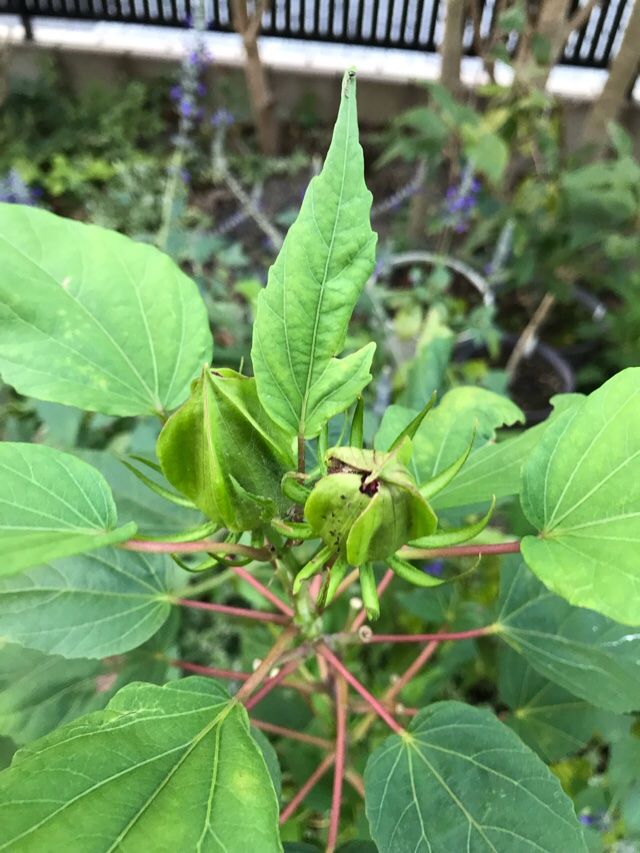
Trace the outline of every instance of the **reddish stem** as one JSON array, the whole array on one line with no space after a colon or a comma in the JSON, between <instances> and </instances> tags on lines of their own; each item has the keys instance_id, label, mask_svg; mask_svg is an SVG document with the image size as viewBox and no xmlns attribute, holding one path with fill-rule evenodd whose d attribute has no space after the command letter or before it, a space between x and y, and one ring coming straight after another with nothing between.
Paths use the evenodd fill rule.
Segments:
<instances>
[{"instance_id":1,"label":"reddish stem","mask_svg":"<svg viewBox=\"0 0 640 853\"><path fill-rule=\"evenodd\" d=\"M299 667L301 660L297 659L284 665L277 674L266 680L262 686L249 700L245 702L245 706L248 711L252 709L289 675Z\"/></svg>"},{"instance_id":2,"label":"reddish stem","mask_svg":"<svg viewBox=\"0 0 640 853\"><path fill-rule=\"evenodd\" d=\"M326 645L322 644L318 646L318 651L328 662L361 696L371 707L381 719L385 721L390 728L397 734L405 733L403 729L380 703L341 662Z\"/></svg>"},{"instance_id":3,"label":"reddish stem","mask_svg":"<svg viewBox=\"0 0 640 853\"><path fill-rule=\"evenodd\" d=\"M294 616L294 611L276 595L247 571L241 567L233 567L232 570L235 574L249 584L267 600L285 615L291 618Z\"/></svg>"},{"instance_id":4,"label":"reddish stem","mask_svg":"<svg viewBox=\"0 0 640 853\"><path fill-rule=\"evenodd\" d=\"M183 670L215 678L219 678L242 681L246 681L252 674L245 672L214 668L175 659L172 659L167 662L172 666L179 668Z\"/></svg>"},{"instance_id":5,"label":"reddish stem","mask_svg":"<svg viewBox=\"0 0 640 853\"><path fill-rule=\"evenodd\" d=\"M407 669L388 690L384 697L386 701L392 701L399 695L402 690L414 677L435 652L439 645L438 641L433 640L427 644L413 662Z\"/></svg>"},{"instance_id":6,"label":"reddish stem","mask_svg":"<svg viewBox=\"0 0 640 853\"><path fill-rule=\"evenodd\" d=\"M195 609L199 609L253 620L283 625L289 623L289 618L283 615L270 613L225 605L180 598L173 601L178 605Z\"/></svg>"},{"instance_id":7,"label":"reddish stem","mask_svg":"<svg viewBox=\"0 0 640 853\"><path fill-rule=\"evenodd\" d=\"M344 778L346 759L346 727L347 705L347 683L343 677L338 676L335 680L336 733L335 750L334 776L330 819L327 840L326 853L334 853L339 829L343 782Z\"/></svg>"},{"instance_id":8,"label":"reddish stem","mask_svg":"<svg viewBox=\"0 0 640 853\"><path fill-rule=\"evenodd\" d=\"M122 548L130 551L149 553L198 553L202 552L239 555L246 556L262 562L268 562L271 558L270 552L265 549L259 549L240 544L233 544L204 539L190 542L169 542L152 540L132 539L118 545Z\"/></svg>"},{"instance_id":9,"label":"reddish stem","mask_svg":"<svg viewBox=\"0 0 640 853\"><path fill-rule=\"evenodd\" d=\"M274 724L251 718L251 722L255 727L275 735L280 735L295 740L312 745L324 750L333 750L333 743L329 740Z\"/></svg>"},{"instance_id":10,"label":"reddish stem","mask_svg":"<svg viewBox=\"0 0 640 853\"><path fill-rule=\"evenodd\" d=\"M377 589L378 598L380 599L391 582L394 577L394 573L391 569L387 569L384 576L378 584ZM367 618L366 609L363 608L355 617L349 629L351 631L355 632L363 625Z\"/></svg>"},{"instance_id":11,"label":"reddish stem","mask_svg":"<svg viewBox=\"0 0 640 853\"><path fill-rule=\"evenodd\" d=\"M401 549L401 554L410 559L427 559L445 557L450 558L464 556L475 556L497 554L519 553L521 542L519 540L500 543L455 546L430 549L411 548L411 547Z\"/></svg>"},{"instance_id":12,"label":"reddish stem","mask_svg":"<svg viewBox=\"0 0 640 853\"><path fill-rule=\"evenodd\" d=\"M457 632L448 632L428 634L402 635L394 635L376 634L361 636L362 641L367 644L376 643L402 643L425 642L442 642L450 640L463 640L486 636L495 633L495 625L490 625L480 628Z\"/></svg>"},{"instance_id":13,"label":"reddish stem","mask_svg":"<svg viewBox=\"0 0 640 853\"><path fill-rule=\"evenodd\" d=\"M333 752L324 758L320 764L280 814L280 825L284 824L296 810L303 801L307 795L332 765L335 759L335 753Z\"/></svg>"}]
</instances>

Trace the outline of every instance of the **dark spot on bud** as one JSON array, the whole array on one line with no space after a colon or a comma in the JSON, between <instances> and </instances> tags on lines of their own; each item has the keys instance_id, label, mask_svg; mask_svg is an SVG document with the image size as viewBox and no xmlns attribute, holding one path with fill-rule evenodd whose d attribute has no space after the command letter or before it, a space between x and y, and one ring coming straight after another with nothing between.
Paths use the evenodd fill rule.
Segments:
<instances>
[{"instance_id":1,"label":"dark spot on bud","mask_svg":"<svg viewBox=\"0 0 640 853\"><path fill-rule=\"evenodd\" d=\"M359 491L367 496L372 497L377 493L380 487L380 482L376 479L369 483L366 483L366 480L369 475L370 474L364 473L361 479L361 485Z\"/></svg>"}]
</instances>

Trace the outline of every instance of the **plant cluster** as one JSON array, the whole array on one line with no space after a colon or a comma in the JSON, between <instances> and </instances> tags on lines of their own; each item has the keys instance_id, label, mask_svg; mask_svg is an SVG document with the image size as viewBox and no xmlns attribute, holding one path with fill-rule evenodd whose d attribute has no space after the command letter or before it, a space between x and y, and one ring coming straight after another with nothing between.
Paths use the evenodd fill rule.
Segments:
<instances>
[{"instance_id":1,"label":"plant cluster","mask_svg":"<svg viewBox=\"0 0 640 853\"><path fill-rule=\"evenodd\" d=\"M214 364L207 310L197 287L164 252L116 233L22 205L0 204L0 372L17 393L80 412L74 430L90 429L89 417L139 421L148 432L121 462L112 454L13 440L0 443L0 682L0 749L14 758L0 776L0 844L7 850L67 849L81 853L111 849L242 851L364 850L385 853L465 849L582 851L637 834L638 742L633 713L640 709L640 608L637 545L640 535L640 369L623 370L589 395L560 395L548 420L515 436L497 436L500 428L524 421L522 410L501 393L468 385L437 396L418 392L374 415L366 404L375 344L344 353L349 320L375 264L376 243L358 133L355 72L343 79L340 109L323 169L312 181L256 302L250 374ZM612 743L606 784L588 788L583 765L605 763L604 742ZM236 619L256 628L233 635L219 627ZM216 620L198 648L198 619ZM179 617L192 618L188 640L178 634ZM179 656L191 644L200 660ZM234 595L222 603L216 598L226 586Z\"/></svg>"}]
</instances>

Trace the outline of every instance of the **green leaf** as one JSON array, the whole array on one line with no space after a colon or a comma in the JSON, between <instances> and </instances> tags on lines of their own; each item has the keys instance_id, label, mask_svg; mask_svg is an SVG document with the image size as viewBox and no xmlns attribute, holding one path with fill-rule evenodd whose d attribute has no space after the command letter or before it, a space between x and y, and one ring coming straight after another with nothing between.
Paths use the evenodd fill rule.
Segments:
<instances>
[{"instance_id":1,"label":"green leaf","mask_svg":"<svg viewBox=\"0 0 640 853\"><path fill-rule=\"evenodd\" d=\"M257 745L261 751L275 792L279 802L280 801L282 789L282 773L276 751L269 740L260 729L253 726L251 728L251 734Z\"/></svg>"},{"instance_id":2,"label":"green leaf","mask_svg":"<svg viewBox=\"0 0 640 853\"><path fill-rule=\"evenodd\" d=\"M10 736L17 744L22 745L45 735L57 727L71 721L81 715L104 707L115 693L125 684L142 676L148 681L161 682L166 679L167 661L158 655L159 645L154 636L148 643L128 655L113 657L103 661L81 659L71 660L55 655L48 655L13 644L0 644L0 733Z\"/></svg>"},{"instance_id":3,"label":"green leaf","mask_svg":"<svg viewBox=\"0 0 640 853\"><path fill-rule=\"evenodd\" d=\"M490 712L457 702L438 702L420 711L413 720L406 735L389 737L371 756L365 770L366 809L372 836L381 853L408 851L415 853L450 853L457 851L508 853L531 851L585 851L581 828L576 819L570 799L564 794L558 780L535 754Z\"/></svg>"},{"instance_id":4,"label":"green leaf","mask_svg":"<svg viewBox=\"0 0 640 853\"><path fill-rule=\"evenodd\" d=\"M509 150L506 144L497 133L483 133L480 137L469 141L465 146L465 151L472 167L487 177L489 181L495 184L499 183L503 175L509 160Z\"/></svg>"},{"instance_id":5,"label":"green leaf","mask_svg":"<svg viewBox=\"0 0 640 853\"><path fill-rule=\"evenodd\" d=\"M317 436L327 419L349 407L371 378L369 371L375 345L371 343L342 359L337 358L344 346L349 318L374 266L376 238L369 223L371 196L364 182L363 154L358 137L355 73L348 71L344 79L340 108L331 143L322 172L312 180L306 192L298 218L290 229L274 265L270 269L267 287L259 296L253 335L252 360L261 402L273 419L290 432L310 438Z\"/></svg>"},{"instance_id":6,"label":"green leaf","mask_svg":"<svg viewBox=\"0 0 640 853\"><path fill-rule=\"evenodd\" d=\"M101 472L111 487L120 522L136 521L138 528L137 533L141 538L169 536L195 527L202 523L203 518L200 512L176 505L160 497L144 485L122 462L117 456L105 451L80 450L75 453ZM165 479L146 469L146 475L166 486Z\"/></svg>"},{"instance_id":7,"label":"green leaf","mask_svg":"<svg viewBox=\"0 0 640 853\"><path fill-rule=\"evenodd\" d=\"M188 678L161 687L136 683L123 688L103 711L95 712L61 728L17 753L10 769L0 774L0 822L5 849L61 849L91 853L103 853L108 849L123 851L153 850L164 853L179 851L233 851L246 849L249 830L252 849L272 853L282 850L278 830L278 804L262 754L251 736L246 712L222 687L210 679Z\"/></svg>"},{"instance_id":8,"label":"green leaf","mask_svg":"<svg viewBox=\"0 0 640 853\"><path fill-rule=\"evenodd\" d=\"M506 398L488 390L475 387L459 387L448 392L437 407L431 410L413 438L413 461L417 482L421 485L452 464L465 452L476 429L475 445L479 446L494 438L496 429L501 426L524 421L524 416L520 409ZM391 406L385 413L375 441L376 449L385 450L390 440L409 423L416 413L398 406Z\"/></svg>"},{"instance_id":9,"label":"green leaf","mask_svg":"<svg viewBox=\"0 0 640 853\"><path fill-rule=\"evenodd\" d=\"M0 635L3 639L52 654L58 654L71 658L97 658L121 653L138 646L154 634L168 618L171 609L170 594L181 572L167 556L139 554L110 548L95 554L83 555L56 561L13 577L0 578Z\"/></svg>"},{"instance_id":10,"label":"green leaf","mask_svg":"<svg viewBox=\"0 0 640 853\"><path fill-rule=\"evenodd\" d=\"M100 678L108 674L108 670L101 661L81 660L69 661L59 656L50 656L12 644L0 644L0 733L12 738L16 744L21 745L44 735L56 727L85 713L103 706L99 691Z\"/></svg>"},{"instance_id":11,"label":"green leaf","mask_svg":"<svg viewBox=\"0 0 640 853\"><path fill-rule=\"evenodd\" d=\"M522 562L508 560L503 564L501 582L501 609L498 619L498 634L507 644L526 659L537 672L579 697L596 706L619 713L640 709L640 633L635 629L621 625L593 611L574 607L565 600L548 592Z\"/></svg>"},{"instance_id":12,"label":"green leaf","mask_svg":"<svg viewBox=\"0 0 640 853\"><path fill-rule=\"evenodd\" d=\"M509 706L510 712L503 717L503 722L515 731L524 742L538 753L546 763L553 763L582 749L603 726L617 719L612 713L597 708L551 682L539 674L521 657L509 647L501 647L499 655L499 691L501 699Z\"/></svg>"},{"instance_id":13,"label":"green leaf","mask_svg":"<svg viewBox=\"0 0 640 853\"><path fill-rule=\"evenodd\" d=\"M136 524L130 524L117 528L116 508L108 485L100 473L84 462L71 455L41 445L1 442L0 450L0 576L11 574L46 561L91 550L128 539L136 532Z\"/></svg>"},{"instance_id":14,"label":"green leaf","mask_svg":"<svg viewBox=\"0 0 640 853\"><path fill-rule=\"evenodd\" d=\"M211 355L212 343L205 306L194 283L183 274L170 258L151 246L137 243L118 233L56 216L40 209L0 203L0 267L4 271L0 283L0 374L21 393L89 410L123 416L147 414L172 409L185 399L190 381Z\"/></svg>"},{"instance_id":15,"label":"green leaf","mask_svg":"<svg viewBox=\"0 0 640 853\"><path fill-rule=\"evenodd\" d=\"M553 412L546 421L513 437L508 437L498 443L490 442L474 451L454 480L432 499L433 506L441 509L478 503L488 500L494 495L498 498L514 495L520 493L522 468L550 424L561 414L585 399L582 394L562 394L552 398Z\"/></svg>"},{"instance_id":16,"label":"green leaf","mask_svg":"<svg viewBox=\"0 0 640 853\"><path fill-rule=\"evenodd\" d=\"M640 564L638 557L640 538L640 368L630 368L619 373L590 395L583 405L571 409L550 426L523 469L522 507L527 518L540 532L539 537L527 536L522 543L522 553L527 563L547 587L576 605L591 608L624 623L640 625Z\"/></svg>"}]
</instances>

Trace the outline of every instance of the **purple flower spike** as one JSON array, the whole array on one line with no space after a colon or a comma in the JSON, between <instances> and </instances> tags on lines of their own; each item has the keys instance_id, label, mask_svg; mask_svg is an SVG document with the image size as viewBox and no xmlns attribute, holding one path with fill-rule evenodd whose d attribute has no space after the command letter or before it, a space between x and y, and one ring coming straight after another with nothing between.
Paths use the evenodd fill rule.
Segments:
<instances>
[{"instance_id":1,"label":"purple flower spike","mask_svg":"<svg viewBox=\"0 0 640 853\"><path fill-rule=\"evenodd\" d=\"M206 94L207 90L205 85L203 82L199 82L197 85L196 89L196 93L198 97L204 97Z\"/></svg>"},{"instance_id":2,"label":"purple flower spike","mask_svg":"<svg viewBox=\"0 0 640 853\"><path fill-rule=\"evenodd\" d=\"M171 100L175 102L179 101L182 96L182 89L180 85L176 84L170 88L169 92L169 96Z\"/></svg>"}]
</instances>

